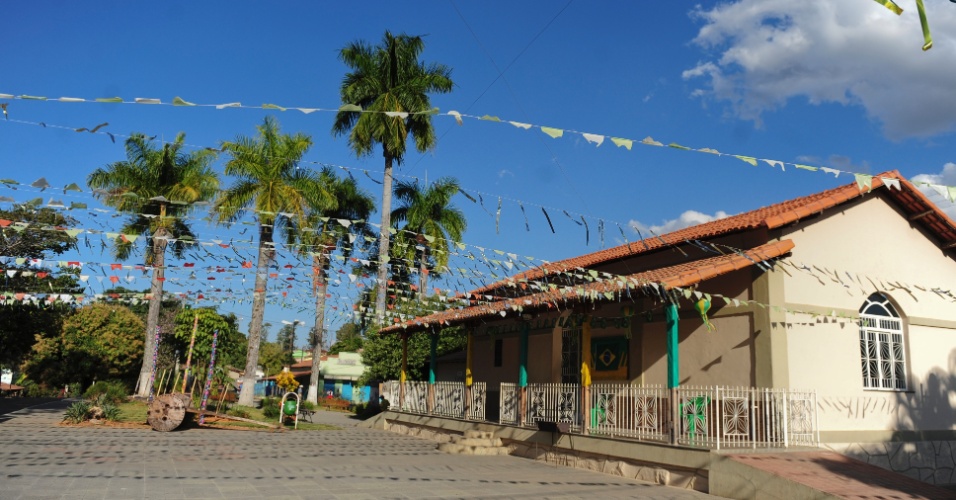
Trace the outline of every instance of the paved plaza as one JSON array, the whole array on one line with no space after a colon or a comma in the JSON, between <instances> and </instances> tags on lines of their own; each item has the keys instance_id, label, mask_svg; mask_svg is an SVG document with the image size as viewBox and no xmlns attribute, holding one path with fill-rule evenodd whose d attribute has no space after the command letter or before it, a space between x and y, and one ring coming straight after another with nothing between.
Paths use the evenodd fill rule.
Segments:
<instances>
[{"instance_id":1,"label":"paved plaza","mask_svg":"<svg viewBox=\"0 0 956 500\"><path fill-rule=\"evenodd\" d=\"M57 426L68 402L54 401L19 409L0 418L0 499L201 499L246 498L289 499L468 498L619 498L692 499L713 498L696 492L666 487L599 473L542 464L523 458L449 455L438 452L431 441L360 427L344 413L317 411L313 421L338 425L342 430L322 431L241 431L193 428L163 434L149 430L90 427L74 428ZM0 415L14 409L9 401L0 400Z\"/></svg>"}]
</instances>

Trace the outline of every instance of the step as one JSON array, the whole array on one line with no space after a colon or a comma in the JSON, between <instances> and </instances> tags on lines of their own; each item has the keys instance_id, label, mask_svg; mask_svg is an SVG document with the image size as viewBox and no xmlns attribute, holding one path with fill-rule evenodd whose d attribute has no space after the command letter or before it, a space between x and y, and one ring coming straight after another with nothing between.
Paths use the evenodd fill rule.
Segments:
<instances>
[{"instance_id":1,"label":"step","mask_svg":"<svg viewBox=\"0 0 956 500\"><path fill-rule=\"evenodd\" d=\"M464 433L464 438L483 439L492 439L494 433L489 431L466 430Z\"/></svg>"},{"instance_id":2,"label":"step","mask_svg":"<svg viewBox=\"0 0 956 500\"><path fill-rule=\"evenodd\" d=\"M502 446L502 442L500 438L489 439L485 438L481 439L475 438L453 438L452 442L463 446L484 447L498 447Z\"/></svg>"},{"instance_id":3,"label":"step","mask_svg":"<svg viewBox=\"0 0 956 500\"><path fill-rule=\"evenodd\" d=\"M473 455L498 456L506 455L510 454L508 448L502 447L467 446L454 443L443 443L438 445L438 450L450 454Z\"/></svg>"}]
</instances>

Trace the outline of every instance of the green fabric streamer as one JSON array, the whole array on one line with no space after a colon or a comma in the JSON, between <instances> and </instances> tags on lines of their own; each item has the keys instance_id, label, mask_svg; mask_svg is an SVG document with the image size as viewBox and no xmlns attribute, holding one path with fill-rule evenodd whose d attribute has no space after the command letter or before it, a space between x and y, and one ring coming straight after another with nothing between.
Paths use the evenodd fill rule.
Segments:
<instances>
[{"instance_id":1,"label":"green fabric streamer","mask_svg":"<svg viewBox=\"0 0 956 500\"><path fill-rule=\"evenodd\" d=\"M924 39L924 44L921 50L926 51L932 48L933 44L932 38L930 32L930 30L926 16L923 0L916 0L917 7Z\"/></svg>"},{"instance_id":2,"label":"green fabric streamer","mask_svg":"<svg viewBox=\"0 0 956 500\"><path fill-rule=\"evenodd\" d=\"M176 106L195 106L195 104L184 100L176 95L173 100L173 105Z\"/></svg>"},{"instance_id":3,"label":"green fabric streamer","mask_svg":"<svg viewBox=\"0 0 956 500\"><path fill-rule=\"evenodd\" d=\"M891 11L898 15L901 15L903 11L900 7L891 0L873 0L884 6Z\"/></svg>"}]
</instances>

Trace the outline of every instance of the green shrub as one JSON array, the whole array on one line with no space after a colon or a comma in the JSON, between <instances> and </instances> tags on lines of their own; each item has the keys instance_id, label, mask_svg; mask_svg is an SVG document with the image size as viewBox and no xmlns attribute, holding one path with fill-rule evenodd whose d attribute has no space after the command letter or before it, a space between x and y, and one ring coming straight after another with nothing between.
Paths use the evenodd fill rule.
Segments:
<instances>
[{"instance_id":1,"label":"green shrub","mask_svg":"<svg viewBox=\"0 0 956 500\"><path fill-rule=\"evenodd\" d=\"M250 408L240 405L235 405L226 412L227 415L243 418L250 419Z\"/></svg>"},{"instance_id":2,"label":"green shrub","mask_svg":"<svg viewBox=\"0 0 956 500\"><path fill-rule=\"evenodd\" d=\"M127 401L128 389L122 381L105 381L97 382L90 386L84 394L84 398L104 402L108 402L116 405Z\"/></svg>"},{"instance_id":3,"label":"green shrub","mask_svg":"<svg viewBox=\"0 0 956 500\"><path fill-rule=\"evenodd\" d=\"M92 406L88 401L78 401L69 406L64 415L64 421L68 421L74 424L80 423L86 420Z\"/></svg>"},{"instance_id":4,"label":"green shrub","mask_svg":"<svg viewBox=\"0 0 956 500\"><path fill-rule=\"evenodd\" d=\"M272 397L268 397L262 399L262 407L263 415L268 418L273 419L278 417L280 413L280 407L281 399Z\"/></svg>"},{"instance_id":5,"label":"green shrub","mask_svg":"<svg viewBox=\"0 0 956 500\"><path fill-rule=\"evenodd\" d=\"M27 380L22 384L24 388L24 395L28 397L56 397L58 394L56 389L49 389L31 380Z\"/></svg>"},{"instance_id":6,"label":"green shrub","mask_svg":"<svg viewBox=\"0 0 956 500\"><path fill-rule=\"evenodd\" d=\"M314 411L316 409L316 405L310 401L304 400L302 401L301 401L299 407L310 411Z\"/></svg>"},{"instance_id":7,"label":"green shrub","mask_svg":"<svg viewBox=\"0 0 956 500\"><path fill-rule=\"evenodd\" d=\"M104 419L110 421L117 421L120 416L120 409L116 405L108 403L104 403L99 406L100 410Z\"/></svg>"}]
</instances>

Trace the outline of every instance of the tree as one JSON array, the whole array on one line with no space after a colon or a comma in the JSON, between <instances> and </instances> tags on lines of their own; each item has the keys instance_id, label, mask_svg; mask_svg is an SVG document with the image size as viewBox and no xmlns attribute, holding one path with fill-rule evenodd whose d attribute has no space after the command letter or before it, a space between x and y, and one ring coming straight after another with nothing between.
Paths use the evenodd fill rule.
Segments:
<instances>
[{"instance_id":1,"label":"tree","mask_svg":"<svg viewBox=\"0 0 956 500\"><path fill-rule=\"evenodd\" d=\"M452 197L460 191L457 180L450 178L442 178L423 189L418 182L398 182L395 191L395 196L402 204L392 212L392 218L396 223L405 222L403 234L416 236L414 244L405 246L407 250L418 255L411 255L413 261L417 259L419 263L420 297L427 297L427 275L433 269L442 270L447 267L449 255L449 240L460 242L467 225L463 212L451 204ZM420 253L415 251L417 247L421 248Z\"/></svg>"},{"instance_id":2,"label":"tree","mask_svg":"<svg viewBox=\"0 0 956 500\"><path fill-rule=\"evenodd\" d=\"M194 325L196 333L191 359L191 373L205 373L211 353L212 335L218 330L216 366L230 366L239 364L243 361L246 348L245 337L239 332L237 317L233 314L222 315L214 308L183 308L176 317L172 347L180 352L180 360L185 361L188 356L190 342L192 338Z\"/></svg>"},{"instance_id":3,"label":"tree","mask_svg":"<svg viewBox=\"0 0 956 500\"><path fill-rule=\"evenodd\" d=\"M359 325L352 323L344 323L336 333L336 342L329 348L329 354L337 354L341 352L356 352L363 348L364 338L361 333Z\"/></svg>"},{"instance_id":4,"label":"tree","mask_svg":"<svg viewBox=\"0 0 956 500\"><path fill-rule=\"evenodd\" d=\"M0 210L0 220L8 222L0 228L0 256L10 258L4 264L3 290L9 294L0 307L0 366L18 367L36 342L36 337L59 336L63 319L72 312L76 303L72 296L83 292L78 282L78 263L56 270L43 264L49 257L62 254L76 247L76 238L65 231L45 229L52 227L65 229L75 225L77 221L50 208L39 208L40 201L16 205L9 210ZM41 294L54 294L62 298L51 303L47 300L27 300L28 296L37 297ZM63 302L62 297L66 297L69 302ZM25 259L18 264L17 258Z\"/></svg>"},{"instance_id":5,"label":"tree","mask_svg":"<svg viewBox=\"0 0 956 500\"><path fill-rule=\"evenodd\" d=\"M373 381L395 380L399 379L402 363L402 333L382 335L374 331L366 337L363 348L362 359L367 368L359 382L363 385ZM424 380L430 359L430 339L428 334L410 335L408 340L407 375L410 380ZM439 333L438 345L436 351L438 356L466 349L467 339L461 326L442 329Z\"/></svg>"},{"instance_id":6,"label":"tree","mask_svg":"<svg viewBox=\"0 0 956 500\"><path fill-rule=\"evenodd\" d=\"M219 223L235 222L248 210L253 210L258 218L258 257L244 378L238 404L249 406L253 404L254 386L265 306L269 268L274 258L274 233L277 227L293 231L297 222L303 221L308 207L334 207L337 203L320 184L317 177L309 170L299 168L299 162L312 144L311 137L300 133L293 135L281 134L277 120L268 116L258 128L258 136L254 138L238 137L235 142L227 142L222 145L229 156L225 169L226 174L238 178L230 188L222 192L215 205ZM291 214L284 217L278 214Z\"/></svg>"},{"instance_id":7,"label":"tree","mask_svg":"<svg viewBox=\"0 0 956 500\"><path fill-rule=\"evenodd\" d=\"M271 376L280 373L286 364L285 359L286 354L278 343L268 342L262 342L260 346L259 361L266 376Z\"/></svg>"},{"instance_id":8,"label":"tree","mask_svg":"<svg viewBox=\"0 0 956 500\"><path fill-rule=\"evenodd\" d=\"M340 58L350 70L344 77L340 90L341 100L345 105L359 106L361 110L346 109L338 111L332 133L338 136L347 134L350 147L359 157L371 154L375 144L381 144L384 161L384 173L379 253L378 288L376 302L376 319L380 325L384 321L388 267L393 162L401 165L404 159L409 134L414 138L416 149L422 153L434 148L436 139L431 121L432 110L428 94L432 92L447 93L452 90L451 69L441 64L426 64L418 59L425 46L421 37L402 34L395 36L386 30L380 45L372 46L362 41L353 42L340 50Z\"/></svg>"},{"instance_id":9,"label":"tree","mask_svg":"<svg viewBox=\"0 0 956 500\"><path fill-rule=\"evenodd\" d=\"M322 170L320 177L322 184L328 189L338 202L334 208L312 207L307 220L308 228L299 233L302 251L311 255L313 276L313 292L315 296L315 322L311 333L314 338L311 375L307 395L307 401L318 403L318 396L326 301L326 289L327 275L333 253L340 249L344 256L350 255L353 246L361 244L367 231L365 222L374 208L374 201L369 195L359 188L353 177L339 178L331 168L326 167ZM350 221L348 225L343 225L340 220Z\"/></svg>"},{"instance_id":10,"label":"tree","mask_svg":"<svg viewBox=\"0 0 956 500\"><path fill-rule=\"evenodd\" d=\"M121 261L130 257L135 237L144 234L146 244L145 265L152 267L151 290L145 336L145 352L138 382L138 392L142 397L149 393L149 380L154 369L152 355L154 337L162 305L165 268L165 252L169 246L177 258L182 258L188 240L194 240L194 235L184 216L191 212L198 202L210 202L215 196L219 187L219 178L210 165L215 157L214 153L206 150L183 152L185 134L180 132L172 143L163 144L162 149L157 149L152 141L141 134L134 134L126 142L126 160L116 162L95 170L88 176L87 183L104 203L130 216L120 235L114 242L114 255Z\"/></svg>"},{"instance_id":11,"label":"tree","mask_svg":"<svg viewBox=\"0 0 956 500\"><path fill-rule=\"evenodd\" d=\"M277 334L276 343L282 350L284 354L284 365L290 365L294 363L295 339L295 324L283 324Z\"/></svg>"},{"instance_id":12,"label":"tree","mask_svg":"<svg viewBox=\"0 0 956 500\"><path fill-rule=\"evenodd\" d=\"M78 310L64 321L60 335L38 338L30 357L24 365L24 370L28 377L43 384L54 387L69 383L80 383L85 387L97 380L118 379L128 383L135 379L137 367L142 361L144 343L142 338L143 322L125 307L102 304L94 304Z\"/></svg>"}]
</instances>

